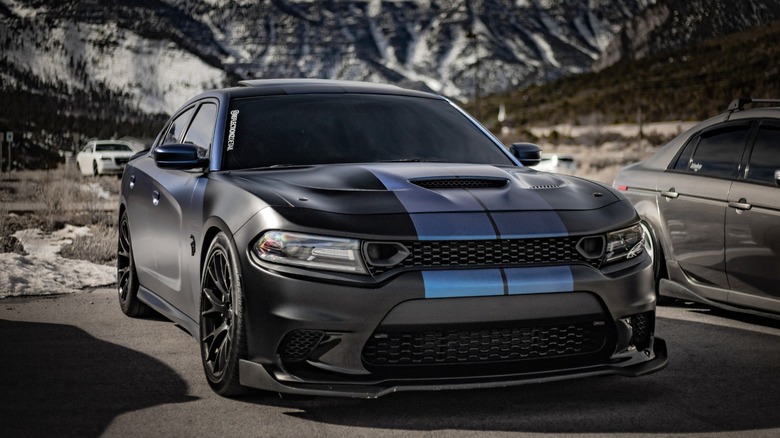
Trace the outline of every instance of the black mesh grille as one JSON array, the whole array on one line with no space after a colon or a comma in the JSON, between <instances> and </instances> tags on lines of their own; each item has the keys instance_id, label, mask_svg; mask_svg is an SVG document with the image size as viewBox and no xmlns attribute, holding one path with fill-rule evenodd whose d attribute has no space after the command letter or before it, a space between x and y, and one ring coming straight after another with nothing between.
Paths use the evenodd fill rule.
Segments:
<instances>
[{"instance_id":1,"label":"black mesh grille","mask_svg":"<svg viewBox=\"0 0 780 438\"><path fill-rule=\"evenodd\" d=\"M591 321L582 323L529 327L515 327L495 329L448 331L433 331L398 333L375 333L366 344L363 351L363 361L370 366L430 365L449 364L474 364L547 358L552 358L597 352L604 345L606 337L605 323Z\"/></svg>"},{"instance_id":2,"label":"black mesh grille","mask_svg":"<svg viewBox=\"0 0 780 438\"><path fill-rule=\"evenodd\" d=\"M417 180L409 181L421 187L429 189L473 189L494 188L498 188L506 186L508 181L506 179L464 178L448 178L444 179L433 179Z\"/></svg>"},{"instance_id":3,"label":"black mesh grille","mask_svg":"<svg viewBox=\"0 0 780 438\"><path fill-rule=\"evenodd\" d=\"M126 164L129 160L129 158L125 157L116 157L114 160L117 165L121 165Z\"/></svg>"},{"instance_id":4,"label":"black mesh grille","mask_svg":"<svg viewBox=\"0 0 780 438\"><path fill-rule=\"evenodd\" d=\"M282 359L286 362L297 362L305 360L317 346L324 336L324 332L313 330L296 330L286 335L279 348L279 353Z\"/></svg>"},{"instance_id":5,"label":"black mesh grille","mask_svg":"<svg viewBox=\"0 0 780 438\"><path fill-rule=\"evenodd\" d=\"M647 312L639 314L633 315L630 320L633 331L633 343L639 350L649 348L651 337L654 331L654 325L655 319L654 312Z\"/></svg>"},{"instance_id":6,"label":"black mesh grille","mask_svg":"<svg viewBox=\"0 0 780 438\"><path fill-rule=\"evenodd\" d=\"M579 238L573 237L563 237L561 238L519 239L510 240L424 241L401 242L410 252L409 256L395 266L367 266L372 275L381 275L391 270L407 268L420 269L440 267L517 266L571 263L585 263L598 267L600 259L587 259L575 249Z\"/></svg>"}]
</instances>

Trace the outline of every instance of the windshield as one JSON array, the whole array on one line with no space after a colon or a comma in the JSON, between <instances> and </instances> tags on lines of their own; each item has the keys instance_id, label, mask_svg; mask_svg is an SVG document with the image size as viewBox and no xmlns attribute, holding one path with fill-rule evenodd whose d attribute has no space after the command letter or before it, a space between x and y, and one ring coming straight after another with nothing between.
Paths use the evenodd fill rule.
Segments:
<instances>
[{"instance_id":1,"label":"windshield","mask_svg":"<svg viewBox=\"0 0 780 438\"><path fill-rule=\"evenodd\" d=\"M225 170L275 166L396 161L433 161L503 165L513 165L511 161L489 137L450 104L442 100L407 96L336 94L308 94L232 99L225 140Z\"/></svg>"}]
</instances>

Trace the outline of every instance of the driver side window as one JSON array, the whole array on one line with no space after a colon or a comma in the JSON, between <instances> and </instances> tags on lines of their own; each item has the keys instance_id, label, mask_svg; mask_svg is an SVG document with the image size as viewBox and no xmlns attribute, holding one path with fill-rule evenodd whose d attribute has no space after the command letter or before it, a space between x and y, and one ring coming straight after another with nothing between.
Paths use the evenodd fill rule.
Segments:
<instances>
[{"instance_id":1,"label":"driver side window","mask_svg":"<svg viewBox=\"0 0 780 438\"><path fill-rule=\"evenodd\" d=\"M195 145L198 149L198 158L205 158L209 157L209 153L211 146L216 122L217 108L216 104L210 103L204 103L199 108L184 138L183 143L189 143Z\"/></svg>"},{"instance_id":2,"label":"driver side window","mask_svg":"<svg viewBox=\"0 0 780 438\"><path fill-rule=\"evenodd\" d=\"M171 123L160 144L176 143L180 143L185 130L194 111L194 107L191 107L175 118Z\"/></svg>"}]
</instances>

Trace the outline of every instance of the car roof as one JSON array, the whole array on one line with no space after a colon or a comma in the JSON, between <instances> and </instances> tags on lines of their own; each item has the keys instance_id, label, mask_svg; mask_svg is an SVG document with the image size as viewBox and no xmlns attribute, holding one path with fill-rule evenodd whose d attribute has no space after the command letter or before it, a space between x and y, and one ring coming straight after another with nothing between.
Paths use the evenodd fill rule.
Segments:
<instances>
[{"instance_id":1,"label":"car roof","mask_svg":"<svg viewBox=\"0 0 780 438\"><path fill-rule=\"evenodd\" d=\"M776 99L758 99L740 98L732 101L729 105L726 112L717 115L701 122L683 132L660 148L654 155L643 162L645 166L655 168L666 168L671 160L676 156L680 148L690 138L697 133L702 131L710 127L729 121L736 121L748 119L780 119L780 100ZM744 107L748 104L757 104L762 106L748 108Z\"/></svg>"},{"instance_id":2,"label":"car roof","mask_svg":"<svg viewBox=\"0 0 780 438\"><path fill-rule=\"evenodd\" d=\"M131 143L125 140L93 140L89 142L91 143L98 144L129 144Z\"/></svg>"},{"instance_id":3,"label":"car roof","mask_svg":"<svg viewBox=\"0 0 780 438\"><path fill-rule=\"evenodd\" d=\"M408 96L442 100L447 100L438 94L408 89L393 85L369 82L320 79L260 79L258 80L248 80L240 81L238 87L233 87L213 90L205 92L191 99L185 106L192 102L208 97L213 97L221 100L233 98L281 95L310 94L370 94Z\"/></svg>"},{"instance_id":4,"label":"car roof","mask_svg":"<svg viewBox=\"0 0 780 438\"><path fill-rule=\"evenodd\" d=\"M749 118L780 118L780 99L765 99L743 98L737 98L730 102L727 108L727 120L731 120ZM745 105L763 105L747 109L746 110Z\"/></svg>"}]
</instances>

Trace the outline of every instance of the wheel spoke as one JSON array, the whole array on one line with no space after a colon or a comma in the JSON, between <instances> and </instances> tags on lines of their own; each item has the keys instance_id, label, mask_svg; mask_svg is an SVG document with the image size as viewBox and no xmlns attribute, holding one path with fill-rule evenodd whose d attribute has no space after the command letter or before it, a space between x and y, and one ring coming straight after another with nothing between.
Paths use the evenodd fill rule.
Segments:
<instances>
[{"instance_id":1,"label":"wheel spoke","mask_svg":"<svg viewBox=\"0 0 780 438\"><path fill-rule=\"evenodd\" d=\"M117 255L122 258L125 259L129 258L129 252L123 248L120 247L120 248Z\"/></svg>"},{"instance_id":2,"label":"wheel spoke","mask_svg":"<svg viewBox=\"0 0 780 438\"><path fill-rule=\"evenodd\" d=\"M129 278L129 267L118 269L118 285L119 289L120 299L124 301L127 298Z\"/></svg>"},{"instance_id":3,"label":"wheel spoke","mask_svg":"<svg viewBox=\"0 0 780 438\"><path fill-rule=\"evenodd\" d=\"M219 326L205 336L202 342L204 345L207 353L206 358L207 363L215 374L221 372L224 365L220 363L224 354L223 352L226 345L229 347L230 343L225 341L229 338L229 327L224 321Z\"/></svg>"},{"instance_id":4,"label":"wheel spoke","mask_svg":"<svg viewBox=\"0 0 780 438\"><path fill-rule=\"evenodd\" d=\"M214 274L213 276L215 285L219 290L223 297L223 301L229 302L230 292L229 280L230 276L229 271L229 266L225 259L223 254L220 252L218 258L215 253L214 264Z\"/></svg>"},{"instance_id":5,"label":"wheel spoke","mask_svg":"<svg viewBox=\"0 0 780 438\"><path fill-rule=\"evenodd\" d=\"M222 338L222 339L218 348L218 353L216 361L215 368L220 371L224 370L227 362L230 346L229 336L227 335Z\"/></svg>"},{"instance_id":6,"label":"wheel spoke","mask_svg":"<svg viewBox=\"0 0 780 438\"><path fill-rule=\"evenodd\" d=\"M207 298L207 302L210 304L210 308L202 310L202 315L206 316L210 314L221 314L226 308L224 303L215 296L212 289L208 288L204 288L203 291L204 296Z\"/></svg>"}]
</instances>

